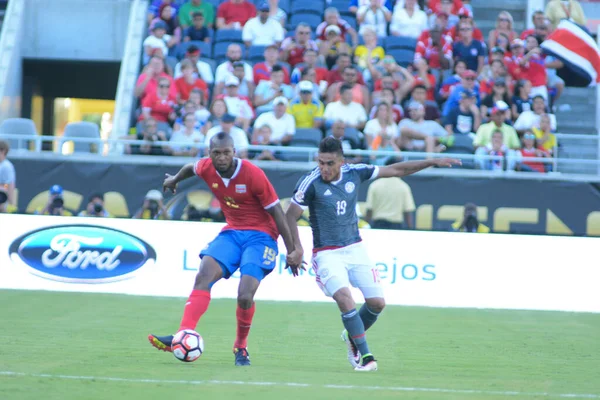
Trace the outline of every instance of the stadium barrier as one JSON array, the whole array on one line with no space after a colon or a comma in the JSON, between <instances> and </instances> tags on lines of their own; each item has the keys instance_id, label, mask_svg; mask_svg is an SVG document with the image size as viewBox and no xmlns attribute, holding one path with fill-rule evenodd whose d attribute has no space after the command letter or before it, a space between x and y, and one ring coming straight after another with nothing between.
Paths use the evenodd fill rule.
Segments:
<instances>
[{"instance_id":1,"label":"stadium barrier","mask_svg":"<svg viewBox=\"0 0 600 400\"><path fill-rule=\"evenodd\" d=\"M382 281L388 304L419 306L600 312L597 284L600 280L600 270L595 263L597 239L587 238L473 234L366 230L362 235L373 262L373 278ZM140 220L81 219L66 217L0 215L0 288L183 297L189 295L199 264L198 254L221 229L223 224ZM257 299L279 301L329 301L316 285L313 271L308 270L295 279L285 268L285 248L280 240L277 265L258 290ZM218 282L213 288L212 298L236 298L239 278L237 272L230 280ZM300 227L300 233L306 260L310 266L311 229Z\"/></svg>"}]
</instances>

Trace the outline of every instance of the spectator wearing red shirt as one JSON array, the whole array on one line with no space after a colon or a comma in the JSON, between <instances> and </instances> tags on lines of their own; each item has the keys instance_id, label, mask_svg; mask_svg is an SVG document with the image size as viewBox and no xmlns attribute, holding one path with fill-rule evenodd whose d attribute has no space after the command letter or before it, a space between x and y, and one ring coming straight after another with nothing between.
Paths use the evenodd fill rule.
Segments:
<instances>
[{"instance_id":1,"label":"spectator wearing red shirt","mask_svg":"<svg viewBox=\"0 0 600 400\"><path fill-rule=\"evenodd\" d=\"M541 148L536 147L536 140L535 136L532 132L528 131L523 135L523 147L518 151L520 155L520 161L517 167L518 170L526 172L531 172L546 173L546 165L550 165L539 161L527 160L533 158L546 158L551 157L549 153Z\"/></svg>"},{"instance_id":2,"label":"spectator wearing red shirt","mask_svg":"<svg viewBox=\"0 0 600 400\"><path fill-rule=\"evenodd\" d=\"M337 59L334 68L330 71L327 79L329 87L333 84L344 80L342 74L342 72L346 67L351 65L351 57L347 54L340 54ZM360 71L356 71L358 72L357 83L364 85L364 80L362 75Z\"/></svg>"},{"instance_id":3,"label":"spectator wearing red shirt","mask_svg":"<svg viewBox=\"0 0 600 400\"><path fill-rule=\"evenodd\" d=\"M369 91L364 84L359 84L357 81L359 70L355 67L351 65L344 68L342 73L343 81L332 84L327 91L327 103L329 103L340 100L341 94L340 94L342 85L350 87L352 94L352 101L362 105L365 110L369 110L371 105Z\"/></svg>"},{"instance_id":4,"label":"spectator wearing red shirt","mask_svg":"<svg viewBox=\"0 0 600 400\"><path fill-rule=\"evenodd\" d=\"M229 0L219 5L217 12L217 29L236 29L240 30L248 20L256 16L256 9L255 5L245 0Z\"/></svg>"},{"instance_id":5,"label":"spectator wearing red shirt","mask_svg":"<svg viewBox=\"0 0 600 400\"><path fill-rule=\"evenodd\" d=\"M437 27L436 27L430 31L430 34L426 41L419 40L417 43L415 55L415 62L423 58L427 60L430 68L438 70L441 69L447 70L453 57L452 44L450 40L442 34L441 30Z\"/></svg>"},{"instance_id":6,"label":"spectator wearing red shirt","mask_svg":"<svg viewBox=\"0 0 600 400\"><path fill-rule=\"evenodd\" d=\"M306 68L310 68L314 69L316 75L314 83L323 88L323 92L327 87L327 83L329 72L326 68L317 66L318 56L318 51L313 49L308 49L304 52L303 63L297 64L292 73L291 80L292 84L296 84L302 80L301 76L303 72Z\"/></svg>"},{"instance_id":7,"label":"spectator wearing red shirt","mask_svg":"<svg viewBox=\"0 0 600 400\"><path fill-rule=\"evenodd\" d=\"M153 56L143 70L136 83L134 95L142 100L149 94L153 94L157 92L158 82L159 78L166 78L170 83L174 82L171 76L165 72L165 65L163 59L157 56ZM170 95L175 99L177 92L175 86L171 84Z\"/></svg>"},{"instance_id":8,"label":"spectator wearing red shirt","mask_svg":"<svg viewBox=\"0 0 600 400\"><path fill-rule=\"evenodd\" d=\"M198 78L194 75L195 70L193 62L187 58L181 61L181 70L183 75L179 78L175 80L175 84L177 91L177 100L179 104L184 104L189 98L190 92L195 88L200 89L204 95L204 100L202 104L205 105L209 94L207 84L202 80Z\"/></svg>"},{"instance_id":9,"label":"spectator wearing red shirt","mask_svg":"<svg viewBox=\"0 0 600 400\"><path fill-rule=\"evenodd\" d=\"M274 66L278 64L279 60L279 52L277 46L267 46L264 51L264 55L265 61L254 65L253 70L254 84L258 85L261 80L270 80L271 72ZM284 79L284 83L289 84L290 82L290 73L285 66L283 67Z\"/></svg>"},{"instance_id":10,"label":"spectator wearing red shirt","mask_svg":"<svg viewBox=\"0 0 600 400\"><path fill-rule=\"evenodd\" d=\"M428 25L430 29L439 28L444 35L449 35L451 27L455 26L458 22L458 17L453 15L452 17L453 23L450 22L450 14L443 12L438 12L438 13L431 15L429 19ZM421 34L418 40L424 40L429 34L429 30L424 30Z\"/></svg>"},{"instance_id":11,"label":"spectator wearing red shirt","mask_svg":"<svg viewBox=\"0 0 600 400\"><path fill-rule=\"evenodd\" d=\"M318 25L316 29L316 34L319 39L323 41L327 40L326 28L331 25L336 25L340 29L340 33L342 40L346 41L346 32L351 36L352 40L353 47L356 47L358 44L358 36L356 31L352 28L348 22L340 18L338 10L334 7L330 7L325 10L324 15L325 21Z\"/></svg>"},{"instance_id":12,"label":"spectator wearing red shirt","mask_svg":"<svg viewBox=\"0 0 600 400\"><path fill-rule=\"evenodd\" d=\"M532 35L537 36L544 40L547 36L549 32L544 12L540 10L534 12L532 16L532 20L534 28L524 30L520 35L520 39L525 40L528 36Z\"/></svg>"},{"instance_id":13,"label":"spectator wearing red shirt","mask_svg":"<svg viewBox=\"0 0 600 400\"><path fill-rule=\"evenodd\" d=\"M296 28L295 35L284 39L281 45L281 58L293 67L302 62L304 55L307 50L313 50L318 52L318 47L316 42L310 38L311 33L311 29L309 25L305 23L300 23Z\"/></svg>"},{"instance_id":14,"label":"spectator wearing red shirt","mask_svg":"<svg viewBox=\"0 0 600 400\"><path fill-rule=\"evenodd\" d=\"M531 93L532 98L539 94L548 104L547 75L545 65L545 61L540 48L539 48L537 39L533 36L527 37L527 48L524 47L524 42L520 39L515 39L511 45L513 56L508 65L508 70L513 79L518 80L524 79L531 81L532 88Z\"/></svg>"},{"instance_id":15,"label":"spectator wearing red shirt","mask_svg":"<svg viewBox=\"0 0 600 400\"><path fill-rule=\"evenodd\" d=\"M420 85L424 86L427 90L427 101L435 101L435 97L436 79L434 75L430 73L429 66L427 60L422 58L414 62L415 72L415 81L413 85L413 88Z\"/></svg>"},{"instance_id":16,"label":"spectator wearing red shirt","mask_svg":"<svg viewBox=\"0 0 600 400\"><path fill-rule=\"evenodd\" d=\"M176 116L174 109L176 105L176 98L170 94L170 88L173 86L168 78L160 78L158 84L158 88L156 92L147 95L142 102L142 113L140 116L139 120L142 120L146 118L151 117L160 122L167 122L175 120Z\"/></svg>"},{"instance_id":17,"label":"spectator wearing red shirt","mask_svg":"<svg viewBox=\"0 0 600 400\"><path fill-rule=\"evenodd\" d=\"M455 15L458 15L461 10L467 10L464 6L463 2L460 0L453 0L452 3L452 8L451 13ZM428 5L428 6L434 14L435 13L442 11L442 0L429 0Z\"/></svg>"},{"instance_id":18,"label":"spectator wearing red shirt","mask_svg":"<svg viewBox=\"0 0 600 400\"><path fill-rule=\"evenodd\" d=\"M465 9L459 13L459 19L460 17L459 23L454 26L449 30L449 34L454 42L459 41L460 39L459 25L464 21L468 22L472 25L473 29L473 39L482 42L482 44L485 44L484 36L481 30L475 26L475 24L470 13L467 9Z\"/></svg>"}]
</instances>

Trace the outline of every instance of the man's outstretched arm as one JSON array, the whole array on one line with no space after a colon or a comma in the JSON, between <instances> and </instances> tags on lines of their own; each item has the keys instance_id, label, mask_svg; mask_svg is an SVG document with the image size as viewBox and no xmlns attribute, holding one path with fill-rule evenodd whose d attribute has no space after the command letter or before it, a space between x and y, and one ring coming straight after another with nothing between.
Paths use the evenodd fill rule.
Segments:
<instances>
[{"instance_id":1,"label":"man's outstretched arm","mask_svg":"<svg viewBox=\"0 0 600 400\"><path fill-rule=\"evenodd\" d=\"M450 168L454 165L462 165L461 160L449 158L438 158L436 159L402 162L392 164L388 166L380 167L379 168L378 178L399 177L410 175L430 167L446 167Z\"/></svg>"}]
</instances>

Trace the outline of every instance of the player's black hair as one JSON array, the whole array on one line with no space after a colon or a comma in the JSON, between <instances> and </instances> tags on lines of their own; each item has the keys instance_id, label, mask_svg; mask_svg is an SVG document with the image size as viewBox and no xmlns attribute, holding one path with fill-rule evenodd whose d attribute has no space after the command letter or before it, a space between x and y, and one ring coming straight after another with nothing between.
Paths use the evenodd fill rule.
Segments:
<instances>
[{"instance_id":1,"label":"player's black hair","mask_svg":"<svg viewBox=\"0 0 600 400\"><path fill-rule=\"evenodd\" d=\"M343 151L342 142L338 139L331 136L325 137L327 138L322 139L319 145L319 153L334 153L340 156L343 156Z\"/></svg>"},{"instance_id":2,"label":"player's black hair","mask_svg":"<svg viewBox=\"0 0 600 400\"><path fill-rule=\"evenodd\" d=\"M211 137L210 141L209 148L212 149L215 147L234 147L234 142L232 137L228 134L224 132L221 132Z\"/></svg>"}]
</instances>

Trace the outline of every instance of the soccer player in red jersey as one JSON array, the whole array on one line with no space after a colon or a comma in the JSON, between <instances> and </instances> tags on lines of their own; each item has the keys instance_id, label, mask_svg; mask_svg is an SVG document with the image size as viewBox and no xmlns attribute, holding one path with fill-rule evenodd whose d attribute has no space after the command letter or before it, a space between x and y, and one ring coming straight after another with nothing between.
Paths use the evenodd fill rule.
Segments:
<instances>
[{"instance_id":1,"label":"soccer player in red jersey","mask_svg":"<svg viewBox=\"0 0 600 400\"><path fill-rule=\"evenodd\" d=\"M209 306L211 287L222 278L228 279L238 268L241 273L237 302L237 333L234 345L235 366L246 366L250 364L247 348L247 339L255 310L254 296L261 282L275 267L278 252L277 239L281 233L288 253L286 268L290 267L294 275L298 274L298 266L301 262L302 255L295 251L292 237L276 192L262 170L248 161L235 158L235 151L232 138L226 133L219 133L210 140L209 152L210 158L205 158L185 166L174 176L167 174L162 189L175 192L179 182L196 175L205 181L219 201L227 222L221 233L199 254L202 260L193 289L185 305L183 316L179 330L190 329L195 330L198 322ZM160 350L171 352L172 335L166 336L149 335L148 339L153 346Z\"/></svg>"}]
</instances>

